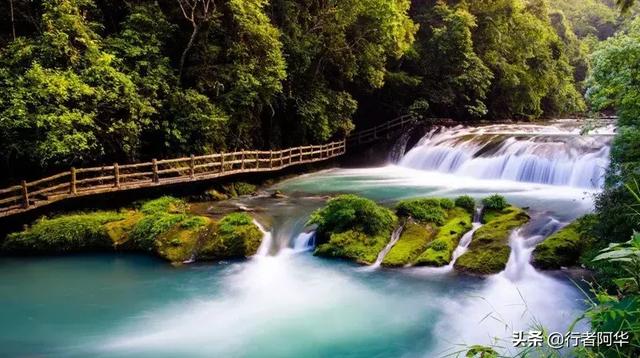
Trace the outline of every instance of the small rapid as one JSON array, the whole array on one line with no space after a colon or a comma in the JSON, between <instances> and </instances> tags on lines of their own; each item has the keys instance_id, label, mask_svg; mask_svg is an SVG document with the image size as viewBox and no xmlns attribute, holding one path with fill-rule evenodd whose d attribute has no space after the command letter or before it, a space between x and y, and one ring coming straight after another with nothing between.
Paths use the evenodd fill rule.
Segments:
<instances>
[{"instance_id":1,"label":"small rapid","mask_svg":"<svg viewBox=\"0 0 640 358\"><path fill-rule=\"evenodd\" d=\"M447 129L439 128L429 132L397 162L400 166L427 171L435 171L483 179L496 179L594 189L601 188L608 163L612 131L601 131L591 135L581 135L577 129L558 126L518 125L494 125L490 126L470 128L461 126Z\"/></svg>"},{"instance_id":2,"label":"small rapid","mask_svg":"<svg viewBox=\"0 0 640 358\"><path fill-rule=\"evenodd\" d=\"M403 226L400 226L393 231L389 242L384 248L378 255L376 261L369 267L374 269L380 267L385 257L393 247L397 243L401 236L403 230Z\"/></svg>"}]
</instances>

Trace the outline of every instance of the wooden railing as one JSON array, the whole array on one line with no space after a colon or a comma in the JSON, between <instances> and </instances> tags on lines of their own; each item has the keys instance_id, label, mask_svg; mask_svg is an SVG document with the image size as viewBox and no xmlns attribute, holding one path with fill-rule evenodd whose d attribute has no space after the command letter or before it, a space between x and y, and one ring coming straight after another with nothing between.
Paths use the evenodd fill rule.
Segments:
<instances>
[{"instance_id":1,"label":"wooden railing","mask_svg":"<svg viewBox=\"0 0 640 358\"><path fill-rule=\"evenodd\" d=\"M403 128L407 125L416 123L416 120L410 116L407 115L399 117L377 126L351 134L347 139L347 143L351 146L371 143L377 140L382 136Z\"/></svg>"},{"instance_id":2,"label":"wooden railing","mask_svg":"<svg viewBox=\"0 0 640 358\"><path fill-rule=\"evenodd\" d=\"M323 161L344 154L346 150L346 140L320 145L305 146L274 151L243 151L161 160L154 159L150 162L120 165L116 163L107 166L86 168L72 168L68 171L30 182L22 181L21 184L0 190L0 217L22 212L68 198L117 191L203 180L241 173L276 171L294 165Z\"/></svg>"}]
</instances>

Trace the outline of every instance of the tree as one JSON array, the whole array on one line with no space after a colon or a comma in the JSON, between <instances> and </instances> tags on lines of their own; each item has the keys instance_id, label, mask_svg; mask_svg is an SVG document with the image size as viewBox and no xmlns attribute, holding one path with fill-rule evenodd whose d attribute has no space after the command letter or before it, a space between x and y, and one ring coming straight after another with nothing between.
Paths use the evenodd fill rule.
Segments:
<instances>
[{"instance_id":1,"label":"tree","mask_svg":"<svg viewBox=\"0 0 640 358\"><path fill-rule=\"evenodd\" d=\"M637 181L640 175L640 84L637 80L640 76L640 20L636 19L627 31L621 32L601 44L592 56L592 73L588 80L587 98L594 110L615 109L619 117L617 134L611 147L611 164L607 174L605 189L596 202L598 214L600 219L599 230L602 235L612 241L622 241L629 237L634 229L640 229L637 223L630 221L625 213L634 201L624 186Z\"/></svg>"},{"instance_id":2,"label":"tree","mask_svg":"<svg viewBox=\"0 0 640 358\"><path fill-rule=\"evenodd\" d=\"M350 119L358 106L353 94L378 88L384 84L388 62L401 56L411 47L417 27L408 16L410 1L406 0L333 0L321 2L306 0L279 0L272 3L273 19L281 30L289 75L284 82L284 90L274 105L279 118L272 126L271 136L288 141L297 137L312 142L324 141L334 136L344 136L354 127ZM294 132L295 136L284 136L285 129L288 133Z\"/></svg>"},{"instance_id":3,"label":"tree","mask_svg":"<svg viewBox=\"0 0 640 358\"><path fill-rule=\"evenodd\" d=\"M178 79L181 80L185 61L188 53L195 41L196 37L202 26L208 22L214 15L216 10L216 6L213 0L177 0L184 18L188 20L192 27L192 31L188 41L181 55L179 64Z\"/></svg>"},{"instance_id":4,"label":"tree","mask_svg":"<svg viewBox=\"0 0 640 358\"><path fill-rule=\"evenodd\" d=\"M47 169L98 160L102 158L133 159L138 155L139 133L148 120L148 115L152 110L149 102L138 94L134 83L115 67L114 56L104 51L101 45L101 37L93 30L98 27L91 19L92 3L86 0L51 0L44 3L43 14L41 21L43 32L35 37L17 39L0 51L0 82L4 88L13 88L0 94L0 136L3 143L0 153L9 173L32 170L39 168Z\"/></svg>"}]
</instances>

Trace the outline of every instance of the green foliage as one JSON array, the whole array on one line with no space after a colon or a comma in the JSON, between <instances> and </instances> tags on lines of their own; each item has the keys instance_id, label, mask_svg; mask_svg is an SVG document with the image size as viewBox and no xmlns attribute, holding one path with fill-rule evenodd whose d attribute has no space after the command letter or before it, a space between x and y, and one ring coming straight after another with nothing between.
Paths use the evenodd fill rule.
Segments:
<instances>
[{"instance_id":1,"label":"green foliage","mask_svg":"<svg viewBox=\"0 0 640 358\"><path fill-rule=\"evenodd\" d=\"M327 242L318 245L314 253L315 255L329 257L350 259L363 264L372 264L377 258L378 254L385 246L389 240L389 233L382 233L375 235L369 235L357 230L348 230L341 232L332 234Z\"/></svg>"},{"instance_id":2,"label":"green foliage","mask_svg":"<svg viewBox=\"0 0 640 358\"><path fill-rule=\"evenodd\" d=\"M254 223L252 217L245 213L233 213L226 216L219 221L216 229L213 238L209 240L199 252L199 257L206 259L213 259L244 258L255 254L259 247L263 237L263 233L260 230Z\"/></svg>"},{"instance_id":3,"label":"green foliage","mask_svg":"<svg viewBox=\"0 0 640 358\"><path fill-rule=\"evenodd\" d=\"M476 17L477 30L473 33L474 48L481 60L489 67L494 77L489 91L487 106L490 116L501 118L535 118L543 115L550 115L584 110L584 103L574 84L573 77L573 69L568 59L562 42L549 20L548 9L545 2L529 2L521 0L501 0L497 1L474 1L468 3L468 11Z\"/></svg>"},{"instance_id":4,"label":"green foliage","mask_svg":"<svg viewBox=\"0 0 640 358\"><path fill-rule=\"evenodd\" d=\"M425 225L419 224L413 221L409 221L405 225L398 241L386 255L382 263L383 266L394 267L400 267L414 262L417 257L424 251L435 236L436 229L429 225Z\"/></svg>"},{"instance_id":5,"label":"green foliage","mask_svg":"<svg viewBox=\"0 0 640 358\"><path fill-rule=\"evenodd\" d=\"M482 198L483 208L486 209L491 210L500 211L504 209L508 206L506 199L502 196L498 194L494 194L492 195L487 197L483 199Z\"/></svg>"},{"instance_id":6,"label":"green foliage","mask_svg":"<svg viewBox=\"0 0 640 358\"><path fill-rule=\"evenodd\" d=\"M307 0L284 0L271 3L274 22L282 31L283 50L286 55L288 76L284 82L285 90L277 101L275 110L280 112L282 119L277 122L273 121L272 136L288 140L286 133L291 133L313 141L322 141L337 135L344 135L353 129L351 118L357 107L352 88L367 90L381 87L385 80L387 62L403 55L413 42L416 26L408 15L410 0L379 0L318 2Z\"/></svg>"},{"instance_id":7,"label":"green foliage","mask_svg":"<svg viewBox=\"0 0 640 358\"><path fill-rule=\"evenodd\" d=\"M396 212L399 217L410 217L422 223L434 223L437 225L443 225L446 217L446 212L441 203L441 199L427 198L423 199L410 199L399 202L396 207Z\"/></svg>"},{"instance_id":8,"label":"green foliage","mask_svg":"<svg viewBox=\"0 0 640 358\"><path fill-rule=\"evenodd\" d=\"M509 237L512 231L528 222L529 216L521 209L514 207L508 207L500 211L493 212L488 221L474 233L473 238L469 246L469 250L458 259L455 264L455 268L461 271L474 273L487 274L496 273L502 271L505 267L509 257L510 249L508 242Z\"/></svg>"},{"instance_id":9,"label":"green foliage","mask_svg":"<svg viewBox=\"0 0 640 358\"><path fill-rule=\"evenodd\" d=\"M580 257L584 251L590 244L591 239L580 234L579 229L580 221L575 222L561 229L548 237L541 243L536 246L533 253L533 263L536 267L544 269L559 269L562 267L569 267L578 265Z\"/></svg>"},{"instance_id":10,"label":"green foliage","mask_svg":"<svg viewBox=\"0 0 640 358\"><path fill-rule=\"evenodd\" d=\"M475 19L466 9L450 7L442 2L437 2L435 6L420 6L416 15L417 22L420 27L414 47L403 67L407 71L416 76L420 79L420 84L414 93L427 103L432 110L446 111L450 110L457 116L464 116L481 117L488 113L484 102L493 76L489 69L474 51L472 33L476 26Z\"/></svg>"},{"instance_id":11,"label":"green foliage","mask_svg":"<svg viewBox=\"0 0 640 358\"><path fill-rule=\"evenodd\" d=\"M415 264L421 266L444 266L451 262L453 252L457 246L462 236L472 228L472 217L469 212L461 208L456 208L448 212L447 220L445 224L438 228L438 232L434 240L430 243L425 251L416 259Z\"/></svg>"},{"instance_id":12,"label":"green foliage","mask_svg":"<svg viewBox=\"0 0 640 358\"><path fill-rule=\"evenodd\" d=\"M611 148L611 164L607 173L605 189L597 198L596 205L599 220L598 235L605 242L621 242L626 240L634 230L640 229L639 220L629 220L631 213L628 207L637 202L626 186L636 187L640 173L640 85L637 80L640 70L637 65L640 60L640 20L636 19L630 25L628 30L617 34L600 45L592 56L593 70L588 82L589 86L587 96L592 106L597 109L615 108L619 116L618 131Z\"/></svg>"},{"instance_id":13,"label":"green foliage","mask_svg":"<svg viewBox=\"0 0 640 358\"><path fill-rule=\"evenodd\" d=\"M145 202L141 207L141 211L145 214L154 215L152 214L175 213L185 213L187 205L183 200L179 199L169 196L163 196L163 197Z\"/></svg>"},{"instance_id":14,"label":"green foliage","mask_svg":"<svg viewBox=\"0 0 640 358\"><path fill-rule=\"evenodd\" d=\"M462 208L466 210L470 213L474 213L475 211L475 199L467 195L462 195L464 196L457 197L455 200L455 206L461 207Z\"/></svg>"},{"instance_id":15,"label":"green foliage","mask_svg":"<svg viewBox=\"0 0 640 358\"><path fill-rule=\"evenodd\" d=\"M2 245L2 251L9 253L36 254L63 253L96 250L101 250L111 247L112 243L104 225L111 222L122 220L124 215L112 212L96 212L94 213L82 213L62 216L51 219L43 218L24 231L10 234Z\"/></svg>"},{"instance_id":16,"label":"green foliage","mask_svg":"<svg viewBox=\"0 0 640 358\"><path fill-rule=\"evenodd\" d=\"M383 233L388 233L396 220L395 215L389 210L383 207L379 206L371 200L353 195L341 195L329 200L323 208L319 209L312 214L309 220L308 224L317 224L318 228L317 232L322 236L354 229L373 236Z\"/></svg>"}]
</instances>

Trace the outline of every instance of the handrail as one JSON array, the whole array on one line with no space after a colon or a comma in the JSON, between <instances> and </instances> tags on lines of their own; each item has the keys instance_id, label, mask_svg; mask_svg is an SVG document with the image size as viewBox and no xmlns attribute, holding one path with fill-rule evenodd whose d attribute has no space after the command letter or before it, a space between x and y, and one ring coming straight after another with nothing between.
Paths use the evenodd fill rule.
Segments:
<instances>
[{"instance_id":1,"label":"handrail","mask_svg":"<svg viewBox=\"0 0 640 358\"><path fill-rule=\"evenodd\" d=\"M327 160L342 155L346 152L346 139L321 145L303 146L272 151L263 151L247 150L232 152L158 160L154 159L150 162L127 164L122 165L117 163L97 167L75 168L44 178L29 182L23 180L20 185L16 185L0 190L0 217L11 215L47 205L66 198L91 195L110 192L174 184L191 181L204 180L242 173L276 171L290 166Z\"/></svg>"},{"instance_id":2,"label":"handrail","mask_svg":"<svg viewBox=\"0 0 640 358\"><path fill-rule=\"evenodd\" d=\"M115 163L98 167L80 168L71 168L67 171L30 182L23 181L18 185L11 186L0 190L0 217L11 215L47 205L66 198L149 187L175 184L192 181L205 180L242 173L276 171L291 166L322 161L343 155L346 151L347 144L354 145L369 143L378 139L380 135L402 128L407 124L415 124L415 118L405 115L368 129L353 133L343 140L320 145L309 145L277 150L266 151L248 150L155 160L149 162L126 164Z\"/></svg>"}]
</instances>

